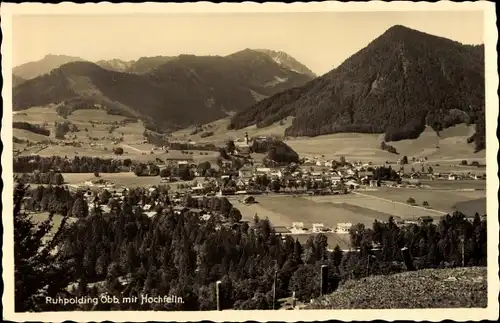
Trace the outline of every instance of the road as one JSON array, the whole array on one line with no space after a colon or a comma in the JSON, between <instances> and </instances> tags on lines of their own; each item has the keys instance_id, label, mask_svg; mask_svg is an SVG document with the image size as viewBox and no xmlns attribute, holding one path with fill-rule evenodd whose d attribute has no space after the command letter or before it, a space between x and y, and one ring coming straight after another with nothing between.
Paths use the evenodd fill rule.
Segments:
<instances>
[{"instance_id":1,"label":"road","mask_svg":"<svg viewBox=\"0 0 500 323\"><path fill-rule=\"evenodd\" d=\"M127 144L123 144L123 143L121 144L122 148L125 148L133 150L137 152L142 153L148 152L149 151L144 151L137 148L131 146Z\"/></svg>"}]
</instances>

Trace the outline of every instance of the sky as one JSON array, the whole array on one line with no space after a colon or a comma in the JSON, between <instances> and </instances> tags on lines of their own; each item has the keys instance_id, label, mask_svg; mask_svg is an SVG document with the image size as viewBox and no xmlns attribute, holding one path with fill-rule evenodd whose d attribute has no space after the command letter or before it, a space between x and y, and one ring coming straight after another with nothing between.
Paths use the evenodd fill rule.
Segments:
<instances>
[{"instance_id":1,"label":"sky","mask_svg":"<svg viewBox=\"0 0 500 323\"><path fill-rule=\"evenodd\" d=\"M239 13L176 14L96 15L18 15L13 17L12 34L13 44L13 65L17 66L27 62L39 60L48 54L61 54L80 57L92 61L111 59L134 60L144 56L191 54L198 55L226 55L248 48L263 48L283 51L292 56L320 76L331 70L394 25L403 25L407 27L468 44L483 44L483 13L479 11L426 11L371 12Z\"/></svg>"}]
</instances>

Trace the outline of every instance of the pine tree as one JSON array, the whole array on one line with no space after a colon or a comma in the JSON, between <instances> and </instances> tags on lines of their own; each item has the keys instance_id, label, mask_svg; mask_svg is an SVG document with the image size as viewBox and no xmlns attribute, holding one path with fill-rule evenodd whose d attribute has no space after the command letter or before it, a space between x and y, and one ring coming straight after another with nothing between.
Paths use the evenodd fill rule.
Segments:
<instances>
[{"instance_id":1,"label":"pine tree","mask_svg":"<svg viewBox=\"0 0 500 323\"><path fill-rule=\"evenodd\" d=\"M58 293L63 291L69 283L71 272L56 252L57 242L64 229L67 218L63 218L60 227L53 237L48 238L53 225L52 220L53 214L45 221L37 225L32 220L21 208L22 202L26 192L26 187L19 183L14 191L14 258L15 296L15 312L38 311L44 311L50 309L50 304L46 304L45 297L55 297Z\"/></svg>"}]
</instances>

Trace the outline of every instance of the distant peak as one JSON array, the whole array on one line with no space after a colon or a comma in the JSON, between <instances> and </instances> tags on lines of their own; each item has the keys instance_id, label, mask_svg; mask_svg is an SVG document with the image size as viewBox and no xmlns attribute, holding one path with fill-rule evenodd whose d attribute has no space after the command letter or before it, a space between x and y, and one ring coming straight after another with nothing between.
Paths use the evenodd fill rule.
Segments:
<instances>
[{"instance_id":1,"label":"distant peak","mask_svg":"<svg viewBox=\"0 0 500 323\"><path fill-rule=\"evenodd\" d=\"M395 25L386 30L386 32L382 35L391 36L397 36L395 37L401 36L405 36L409 34L424 34L426 33L401 25Z\"/></svg>"}]
</instances>

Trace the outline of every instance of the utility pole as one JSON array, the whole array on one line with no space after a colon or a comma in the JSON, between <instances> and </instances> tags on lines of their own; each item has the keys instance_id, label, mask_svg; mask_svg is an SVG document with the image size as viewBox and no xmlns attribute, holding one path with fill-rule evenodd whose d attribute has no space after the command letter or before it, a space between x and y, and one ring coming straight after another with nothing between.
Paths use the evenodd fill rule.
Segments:
<instances>
[{"instance_id":1,"label":"utility pole","mask_svg":"<svg viewBox=\"0 0 500 323\"><path fill-rule=\"evenodd\" d=\"M275 303L276 305L276 291L277 275L277 270L275 270L274 274L273 291L273 310L277 309L276 308Z\"/></svg>"},{"instance_id":2,"label":"utility pole","mask_svg":"<svg viewBox=\"0 0 500 323\"><path fill-rule=\"evenodd\" d=\"M221 282L220 280L216 282L216 299L217 307L217 311L221 311L220 300L220 286Z\"/></svg>"},{"instance_id":3,"label":"utility pole","mask_svg":"<svg viewBox=\"0 0 500 323\"><path fill-rule=\"evenodd\" d=\"M368 254L367 257L367 262L366 275L369 276L370 260L370 254Z\"/></svg>"},{"instance_id":4,"label":"utility pole","mask_svg":"<svg viewBox=\"0 0 500 323\"><path fill-rule=\"evenodd\" d=\"M462 262L462 267L465 267L465 251L464 253L465 249L465 240L463 236L461 238L461 246Z\"/></svg>"},{"instance_id":5,"label":"utility pole","mask_svg":"<svg viewBox=\"0 0 500 323\"><path fill-rule=\"evenodd\" d=\"M320 292L320 296L323 296L324 293L326 293L326 287L327 281L328 269L327 265L322 265L321 268L321 279Z\"/></svg>"}]
</instances>

